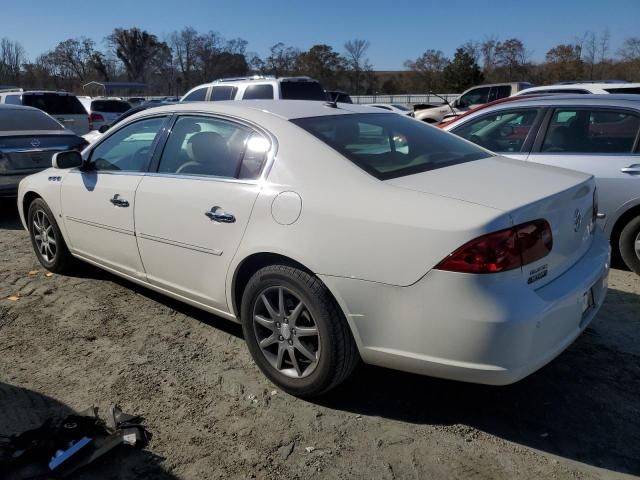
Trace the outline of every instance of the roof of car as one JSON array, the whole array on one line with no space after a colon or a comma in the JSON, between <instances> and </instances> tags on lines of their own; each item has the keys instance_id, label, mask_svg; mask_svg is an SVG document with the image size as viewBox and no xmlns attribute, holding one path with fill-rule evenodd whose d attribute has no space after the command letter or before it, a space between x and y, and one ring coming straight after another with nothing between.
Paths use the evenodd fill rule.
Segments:
<instances>
[{"instance_id":1,"label":"roof of car","mask_svg":"<svg viewBox=\"0 0 640 480\"><path fill-rule=\"evenodd\" d=\"M145 113L152 111L157 112L217 112L231 114L238 114L248 110L270 114L286 120L300 118L358 113L372 114L372 110L369 106L343 103L333 104L329 102L304 100L246 100L236 101L201 102L192 102L178 103L164 106L154 107L145 111ZM379 114L394 114L393 112L380 109Z\"/></svg>"},{"instance_id":2,"label":"roof of car","mask_svg":"<svg viewBox=\"0 0 640 480\"><path fill-rule=\"evenodd\" d=\"M14 104L0 104L0 111L16 110L27 111L36 111L41 112L43 111L39 109L34 107L26 106Z\"/></svg>"},{"instance_id":3,"label":"roof of car","mask_svg":"<svg viewBox=\"0 0 640 480\"><path fill-rule=\"evenodd\" d=\"M553 95L536 95L535 97L521 96L516 96L520 99L505 104L497 105L496 108L505 107L516 104L520 105L525 104L537 104L552 105L561 103L575 105L590 105L601 104L622 106L624 105L636 108L640 108L640 95L634 94L592 94L588 95L582 94L557 94Z\"/></svg>"},{"instance_id":4,"label":"roof of car","mask_svg":"<svg viewBox=\"0 0 640 480\"><path fill-rule=\"evenodd\" d=\"M609 82L605 83L567 83L548 85L530 87L522 90L516 95L521 95L524 93L551 90L561 90L565 89L596 90L636 88L640 87L640 83L614 83Z\"/></svg>"}]
</instances>

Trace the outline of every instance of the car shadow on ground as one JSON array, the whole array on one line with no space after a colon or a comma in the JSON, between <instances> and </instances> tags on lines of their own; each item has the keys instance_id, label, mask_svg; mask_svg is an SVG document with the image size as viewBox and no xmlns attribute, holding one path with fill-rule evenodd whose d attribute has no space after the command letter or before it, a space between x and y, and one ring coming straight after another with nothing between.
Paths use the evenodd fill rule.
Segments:
<instances>
[{"instance_id":1,"label":"car shadow on ground","mask_svg":"<svg viewBox=\"0 0 640 480\"><path fill-rule=\"evenodd\" d=\"M617 472L640 474L640 359L637 355L612 348L600 341L598 330L590 327L568 350L542 369L516 384L500 387L478 385L442 380L378 368L365 366L348 382L317 402L327 407L365 415L376 416L418 424L445 425L466 425L507 440L562 457ZM611 289L609 295L622 302L631 302L640 306L637 295ZM632 338L638 338L640 331L636 322L635 331L626 332ZM597 329L607 329L605 323Z\"/></svg>"},{"instance_id":2,"label":"car shadow on ground","mask_svg":"<svg viewBox=\"0 0 640 480\"><path fill-rule=\"evenodd\" d=\"M25 388L0 382L0 436L6 437L39 427L49 418L64 418L70 415L79 413L70 407L54 399ZM164 459L148 451L149 447L145 450L140 450L129 447L120 446L96 461L73 474L73 479L88 480L98 478L115 478L125 480L145 479L168 480L175 480L175 476L165 471L160 464ZM4 444L0 440L0 469L3 473L2 478L6 480L20 480L24 478L32 478L36 471L33 464L23 466L19 469L14 468L10 470L8 465L2 465L2 448ZM37 478L46 478L39 475Z\"/></svg>"},{"instance_id":3,"label":"car shadow on ground","mask_svg":"<svg viewBox=\"0 0 640 480\"><path fill-rule=\"evenodd\" d=\"M0 229L5 230L21 230L23 227L19 217L15 198L0 198Z\"/></svg>"},{"instance_id":4,"label":"car shadow on ground","mask_svg":"<svg viewBox=\"0 0 640 480\"><path fill-rule=\"evenodd\" d=\"M398 372L376 367L363 366L347 383L313 402L334 409L423 425L467 425L497 437L572 460L618 472L640 474L640 360L637 355L613 348L600 340L598 330L608 328L604 325L589 329L562 355L533 375L513 385L496 387L460 383ZM91 266L83 264L74 275L80 277L113 282L196 320L240 338L243 333L239 325L182 303ZM14 206L13 212L0 208L0 229L22 228ZM614 297L621 303L640 304L637 295L610 289L608 298ZM159 475L146 475L151 478L174 478L158 468ZM635 331L624 332L630 339L640 336L636 322ZM142 455L146 453L137 451L133 455ZM45 403L53 400L44 398Z\"/></svg>"}]
</instances>

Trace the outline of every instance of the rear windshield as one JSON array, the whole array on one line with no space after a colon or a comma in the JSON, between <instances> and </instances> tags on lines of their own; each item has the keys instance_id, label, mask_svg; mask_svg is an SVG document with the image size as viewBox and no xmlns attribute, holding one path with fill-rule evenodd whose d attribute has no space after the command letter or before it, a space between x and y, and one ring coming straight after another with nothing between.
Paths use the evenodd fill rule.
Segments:
<instances>
[{"instance_id":1,"label":"rear windshield","mask_svg":"<svg viewBox=\"0 0 640 480\"><path fill-rule=\"evenodd\" d=\"M313 100L326 101L326 95L323 88L321 87L320 83L311 81L282 81L280 86L281 90L281 99L298 100Z\"/></svg>"},{"instance_id":2,"label":"rear windshield","mask_svg":"<svg viewBox=\"0 0 640 480\"><path fill-rule=\"evenodd\" d=\"M489 153L455 136L428 125L402 115L379 113L366 113L302 118L290 120L336 150L364 170L380 180L386 180L489 157Z\"/></svg>"},{"instance_id":3,"label":"rear windshield","mask_svg":"<svg viewBox=\"0 0 640 480\"><path fill-rule=\"evenodd\" d=\"M40 109L52 115L56 115L87 114L86 110L75 96L71 95L63 95L55 93L27 93L23 95L23 105L35 107Z\"/></svg>"},{"instance_id":4,"label":"rear windshield","mask_svg":"<svg viewBox=\"0 0 640 480\"><path fill-rule=\"evenodd\" d=\"M640 87L631 87L627 88L621 87L618 87L614 88L607 88L604 90L612 94L618 93L621 94L640 94Z\"/></svg>"},{"instance_id":5,"label":"rear windshield","mask_svg":"<svg viewBox=\"0 0 640 480\"><path fill-rule=\"evenodd\" d=\"M123 113L130 109L131 107L129 103L123 101L113 100L96 100L91 102L91 111L110 113Z\"/></svg>"},{"instance_id":6,"label":"rear windshield","mask_svg":"<svg viewBox=\"0 0 640 480\"><path fill-rule=\"evenodd\" d=\"M56 121L40 111L34 110L2 109L0 112L0 131L49 130L64 130L64 127Z\"/></svg>"}]
</instances>

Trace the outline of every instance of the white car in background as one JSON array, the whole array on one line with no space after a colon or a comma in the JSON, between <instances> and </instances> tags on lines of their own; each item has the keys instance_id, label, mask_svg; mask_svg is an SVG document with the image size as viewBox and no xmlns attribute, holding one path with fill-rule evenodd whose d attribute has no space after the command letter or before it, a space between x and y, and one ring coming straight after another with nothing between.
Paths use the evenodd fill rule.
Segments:
<instances>
[{"instance_id":1,"label":"white car in background","mask_svg":"<svg viewBox=\"0 0 640 480\"><path fill-rule=\"evenodd\" d=\"M104 125L109 125L113 123L125 112L131 109L131 105L127 102L119 99L107 98L78 97L81 102L87 111L89 116L89 130L98 130Z\"/></svg>"},{"instance_id":2,"label":"white car in background","mask_svg":"<svg viewBox=\"0 0 640 480\"><path fill-rule=\"evenodd\" d=\"M182 103L146 110L126 119L82 152L56 153L52 168L20 182L18 205L22 222L28 230L38 260L49 270L63 274L75 257L167 295L242 324L248 348L261 370L283 390L302 397L322 394L346 379L359 362L451 379L490 384L508 384L527 376L562 352L587 327L602 304L607 289L609 244L596 225L596 188L592 175L499 157L467 141L404 116L363 106L306 101Z\"/></svg>"},{"instance_id":3,"label":"white car in background","mask_svg":"<svg viewBox=\"0 0 640 480\"><path fill-rule=\"evenodd\" d=\"M68 92L56 91L44 91L38 90L26 91L20 88L13 88L9 89L0 90L0 104L19 105L28 106L40 109L56 119L67 129L72 131L77 135L85 135L89 130L88 113L76 96Z\"/></svg>"},{"instance_id":4,"label":"white car in background","mask_svg":"<svg viewBox=\"0 0 640 480\"><path fill-rule=\"evenodd\" d=\"M366 104L366 106L391 111L398 114L405 115L412 117L416 116L415 115L413 109L405 105L399 104Z\"/></svg>"}]
</instances>

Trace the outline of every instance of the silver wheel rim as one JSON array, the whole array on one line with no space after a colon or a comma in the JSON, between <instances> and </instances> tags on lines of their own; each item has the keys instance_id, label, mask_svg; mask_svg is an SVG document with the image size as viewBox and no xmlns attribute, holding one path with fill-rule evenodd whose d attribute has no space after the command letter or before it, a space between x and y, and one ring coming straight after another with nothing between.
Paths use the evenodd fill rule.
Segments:
<instances>
[{"instance_id":1,"label":"silver wheel rim","mask_svg":"<svg viewBox=\"0 0 640 480\"><path fill-rule=\"evenodd\" d=\"M316 322L304 302L294 293L289 289L279 286L274 286L263 290L254 304L253 319L253 330L260 349L265 358L279 373L292 378L303 378L309 376L317 367L320 356L320 337Z\"/></svg>"},{"instance_id":2,"label":"silver wheel rim","mask_svg":"<svg viewBox=\"0 0 640 480\"><path fill-rule=\"evenodd\" d=\"M640 259L640 231L636 236L634 243L634 247L635 253L638 259Z\"/></svg>"},{"instance_id":3,"label":"silver wheel rim","mask_svg":"<svg viewBox=\"0 0 640 480\"><path fill-rule=\"evenodd\" d=\"M32 222L33 228L33 234L37 250L41 256L46 262L50 263L54 261L57 251L57 244L54 231L53 226L47 214L41 209L39 209L34 213Z\"/></svg>"}]
</instances>

